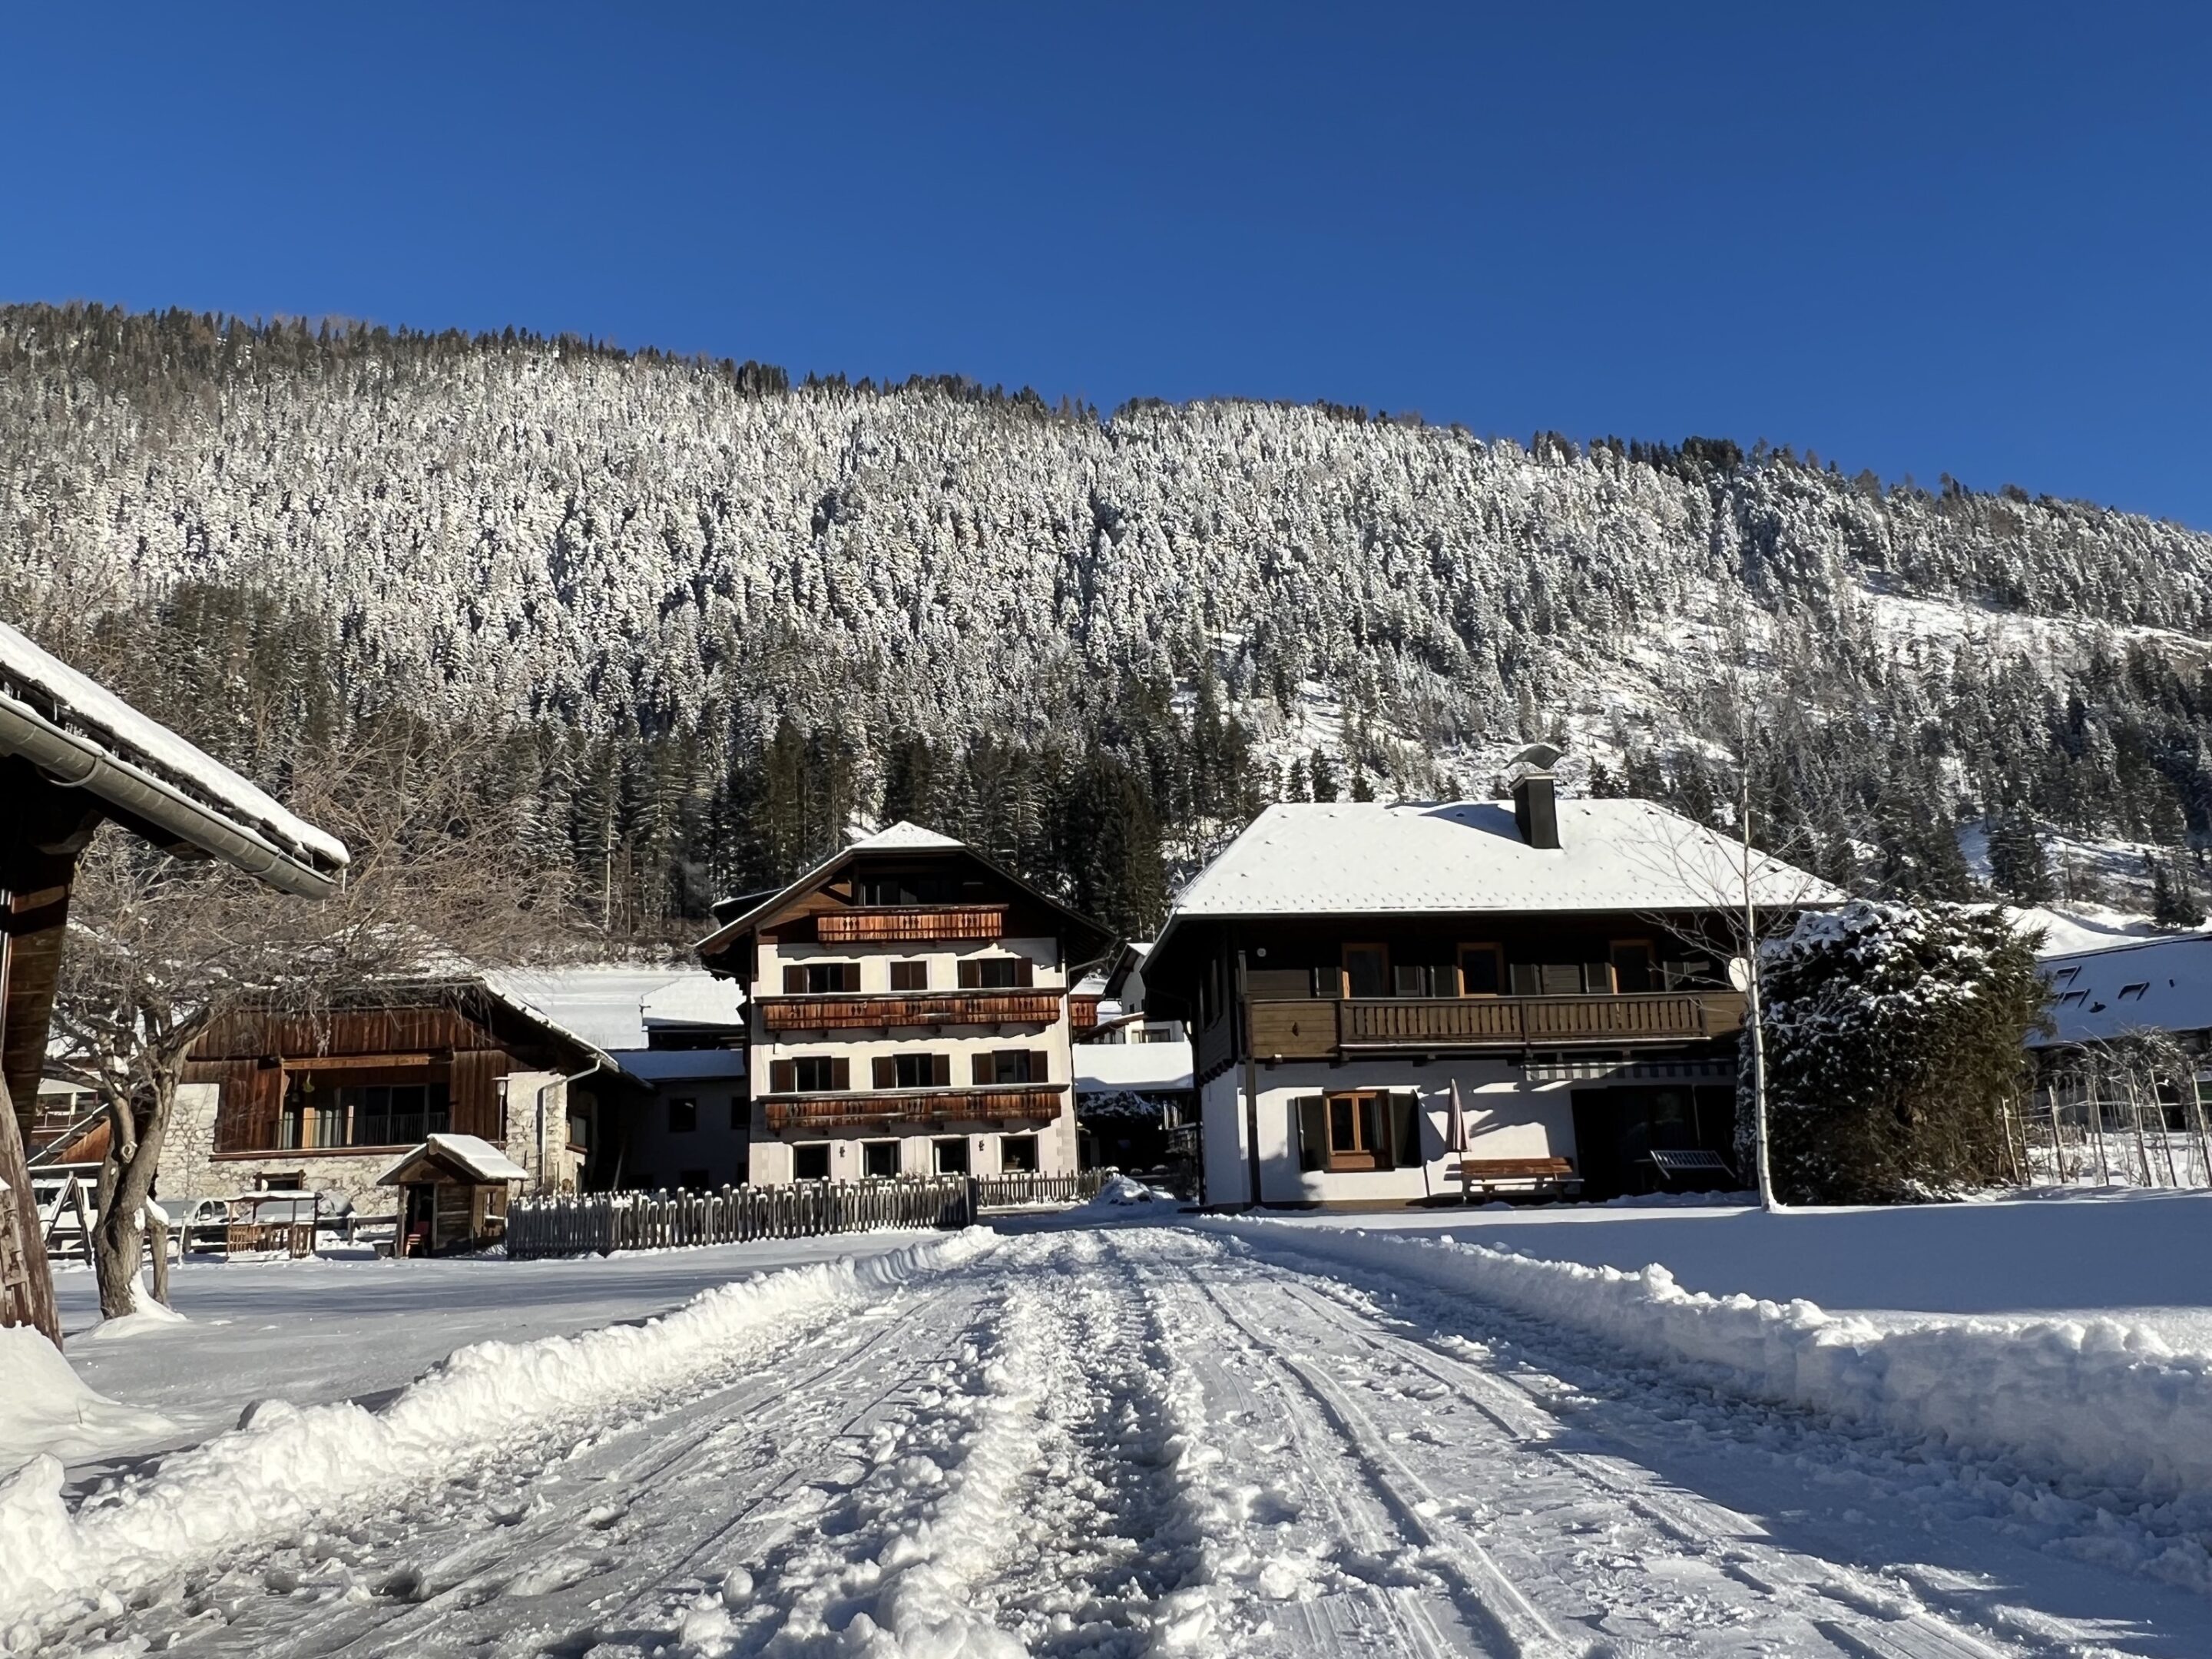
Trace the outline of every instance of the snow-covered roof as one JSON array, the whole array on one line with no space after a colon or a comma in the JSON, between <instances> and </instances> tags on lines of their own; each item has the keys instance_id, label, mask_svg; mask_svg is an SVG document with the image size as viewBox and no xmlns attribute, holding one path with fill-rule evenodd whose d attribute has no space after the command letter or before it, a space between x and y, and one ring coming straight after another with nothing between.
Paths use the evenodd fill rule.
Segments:
<instances>
[{"instance_id":1,"label":"snow-covered roof","mask_svg":"<svg viewBox=\"0 0 2212 1659\"><path fill-rule=\"evenodd\" d=\"M884 829L853 841L848 850L884 850L905 848L940 850L960 848L964 844L956 839L903 819Z\"/></svg>"},{"instance_id":2,"label":"snow-covered roof","mask_svg":"<svg viewBox=\"0 0 2212 1659\"><path fill-rule=\"evenodd\" d=\"M740 1024L738 987L715 979L702 968L639 968L627 964L588 964L567 967L495 970L483 975L495 992L589 1048L610 1052L647 1048L648 1022Z\"/></svg>"},{"instance_id":3,"label":"snow-covered roof","mask_svg":"<svg viewBox=\"0 0 2212 1659\"><path fill-rule=\"evenodd\" d=\"M2049 1012L2056 1028L2055 1036L2032 1039L2036 1047L2094 1041L2144 1027L2177 1032L2212 1029L2212 934L2189 934L2046 957L2040 965L2053 993Z\"/></svg>"},{"instance_id":4,"label":"snow-covered roof","mask_svg":"<svg viewBox=\"0 0 2212 1659\"><path fill-rule=\"evenodd\" d=\"M1183 1089L1192 1087L1194 1073L1193 1048L1189 1042L1079 1043L1073 1047L1074 1086L1079 1095L1121 1090Z\"/></svg>"},{"instance_id":5,"label":"snow-covered roof","mask_svg":"<svg viewBox=\"0 0 2212 1659\"><path fill-rule=\"evenodd\" d=\"M2172 929L2160 927L2150 917L2098 906L2083 906L2066 911L2040 907L2006 908L2005 914L2018 932L2039 931L2044 937L2036 954L2045 958L2110 949L2152 939L2169 939L2174 936Z\"/></svg>"},{"instance_id":6,"label":"snow-covered roof","mask_svg":"<svg viewBox=\"0 0 2212 1659\"><path fill-rule=\"evenodd\" d=\"M0 704L58 726L77 742L93 745L113 763L145 773L210 808L295 859L337 869L349 862L346 849L337 839L289 811L258 787L35 644L10 625L0 621Z\"/></svg>"},{"instance_id":7,"label":"snow-covered roof","mask_svg":"<svg viewBox=\"0 0 2212 1659\"><path fill-rule=\"evenodd\" d=\"M438 1156L482 1182L520 1181L527 1179L527 1172L492 1144L477 1136L436 1132L429 1135L422 1145L410 1151L380 1176L380 1184L388 1184L411 1164L428 1153Z\"/></svg>"},{"instance_id":8,"label":"snow-covered roof","mask_svg":"<svg viewBox=\"0 0 2212 1659\"><path fill-rule=\"evenodd\" d=\"M640 1049L617 1051L614 1057L627 1072L648 1084L741 1079L746 1073L745 1054L742 1049L721 1048L694 1049Z\"/></svg>"},{"instance_id":9,"label":"snow-covered roof","mask_svg":"<svg viewBox=\"0 0 2212 1659\"><path fill-rule=\"evenodd\" d=\"M1704 909L1741 902L1741 849L1722 836L1650 801L1608 799L1558 801L1559 848L1534 848L1520 836L1511 803L1280 803L1267 809L1182 892L1173 908L1168 929L1189 918L1332 914L1668 911ZM1755 902L1775 908L1837 902L1842 893L1806 872L1756 854L1751 884Z\"/></svg>"}]
</instances>

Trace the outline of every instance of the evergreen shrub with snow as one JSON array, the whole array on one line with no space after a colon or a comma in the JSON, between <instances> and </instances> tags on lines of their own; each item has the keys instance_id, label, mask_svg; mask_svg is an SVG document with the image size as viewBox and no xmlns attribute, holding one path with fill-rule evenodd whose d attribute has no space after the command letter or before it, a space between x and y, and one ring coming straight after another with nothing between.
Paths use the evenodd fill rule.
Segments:
<instances>
[{"instance_id":1,"label":"evergreen shrub with snow","mask_svg":"<svg viewBox=\"0 0 2212 1659\"><path fill-rule=\"evenodd\" d=\"M1856 900L1835 911L1808 913L1790 935L1768 944L1761 956L1771 1163L1777 1191L1790 1201L1882 1202L1949 1194L2014 1178L2004 1111L2027 1088L2031 1069L2025 1040L2041 1024L2047 988L2037 972L2033 947L1996 912L1950 905L1917 906Z\"/></svg>"}]
</instances>

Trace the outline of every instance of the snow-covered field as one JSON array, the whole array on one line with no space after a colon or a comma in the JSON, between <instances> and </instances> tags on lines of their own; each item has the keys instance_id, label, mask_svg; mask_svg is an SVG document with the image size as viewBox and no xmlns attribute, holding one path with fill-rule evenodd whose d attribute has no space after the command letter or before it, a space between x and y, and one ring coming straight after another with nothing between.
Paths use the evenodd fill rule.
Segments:
<instances>
[{"instance_id":1,"label":"snow-covered field","mask_svg":"<svg viewBox=\"0 0 2212 1659\"><path fill-rule=\"evenodd\" d=\"M245 1426L88 1489L36 1462L0 1490L0 1627L10 1651L556 1655L1246 1653L1953 1656L2212 1653L2211 1497L2193 1473L2158 1499L1909 1425L1799 1403L1678 1344L1735 1339L1771 1320L1777 1360L1813 1315L1654 1293L1655 1283L1376 1231L1301 1222L1103 1225L1086 1215L1000 1233L895 1238L869 1256L750 1276L654 1320L689 1273L728 1278L741 1264L701 1252L566 1265L526 1291L524 1268L441 1263L466 1337L495 1329L537 1340L479 1346L387 1400L254 1411ZM1857 1253L1873 1261L1856 1289L1916 1282L1899 1258L1942 1232L1876 1249L1842 1217L1747 1218L1714 1211L1468 1212L1444 1224L1467 1246L1504 1241L1545 1255L1665 1255L1685 1282L1779 1271L1781 1228L1806 1224L1797 1264ZM433 1291L422 1263L345 1279L346 1264L276 1264L199 1290L231 1316L76 1349L88 1376L114 1353L167 1352L180 1374L275 1297L333 1320L295 1346L355 1352L365 1368L407 1362L367 1351L402 1328L402 1300ZM2148 1200L2014 1207L2153 1230L2192 1224ZM604 1294L632 1323L553 1334ZM321 1360L298 1365L308 1394L343 1396ZM2010 1274L2021 1285L2080 1241L2067 1238ZM2203 1410L2171 1364L2168 1407ZM1966 1298L1972 1273L1958 1267L1935 1300ZM256 1363L275 1382L287 1352L273 1346Z\"/></svg>"}]
</instances>

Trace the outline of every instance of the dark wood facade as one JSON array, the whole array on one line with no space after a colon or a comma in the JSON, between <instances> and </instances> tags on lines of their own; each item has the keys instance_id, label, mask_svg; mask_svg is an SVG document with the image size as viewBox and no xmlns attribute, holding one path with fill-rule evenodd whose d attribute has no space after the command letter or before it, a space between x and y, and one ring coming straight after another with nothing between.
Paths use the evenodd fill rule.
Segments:
<instances>
[{"instance_id":1,"label":"dark wood facade","mask_svg":"<svg viewBox=\"0 0 2212 1659\"><path fill-rule=\"evenodd\" d=\"M443 1090L447 1119L436 1127L500 1144L505 1137L501 1080L515 1071L578 1071L591 1064L591 1052L544 1028L471 981L441 987L416 987L394 992L389 1004L301 1013L261 1012L234 1016L218 1024L196 1046L183 1080L221 1085L214 1151L218 1158L311 1150L361 1152L404 1148L422 1139L421 1132L380 1142L348 1139L343 1146L303 1147L284 1128L285 1103L301 1086L433 1083Z\"/></svg>"}]
</instances>

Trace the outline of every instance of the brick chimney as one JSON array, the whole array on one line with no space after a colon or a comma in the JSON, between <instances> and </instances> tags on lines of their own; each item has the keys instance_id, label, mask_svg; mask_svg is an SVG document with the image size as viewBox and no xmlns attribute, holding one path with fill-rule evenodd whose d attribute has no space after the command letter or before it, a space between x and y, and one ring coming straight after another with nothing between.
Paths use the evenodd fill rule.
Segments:
<instances>
[{"instance_id":1,"label":"brick chimney","mask_svg":"<svg viewBox=\"0 0 2212 1659\"><path fill-rule=\"evenodd\" d=\"M1516 826L1524 842L1540 850L1559 848L1554 767L1562 751L1541 743L1530 745L1517 753L1510 763L1506 781L1514 802Z\"/></svg>"}]
</instances>

